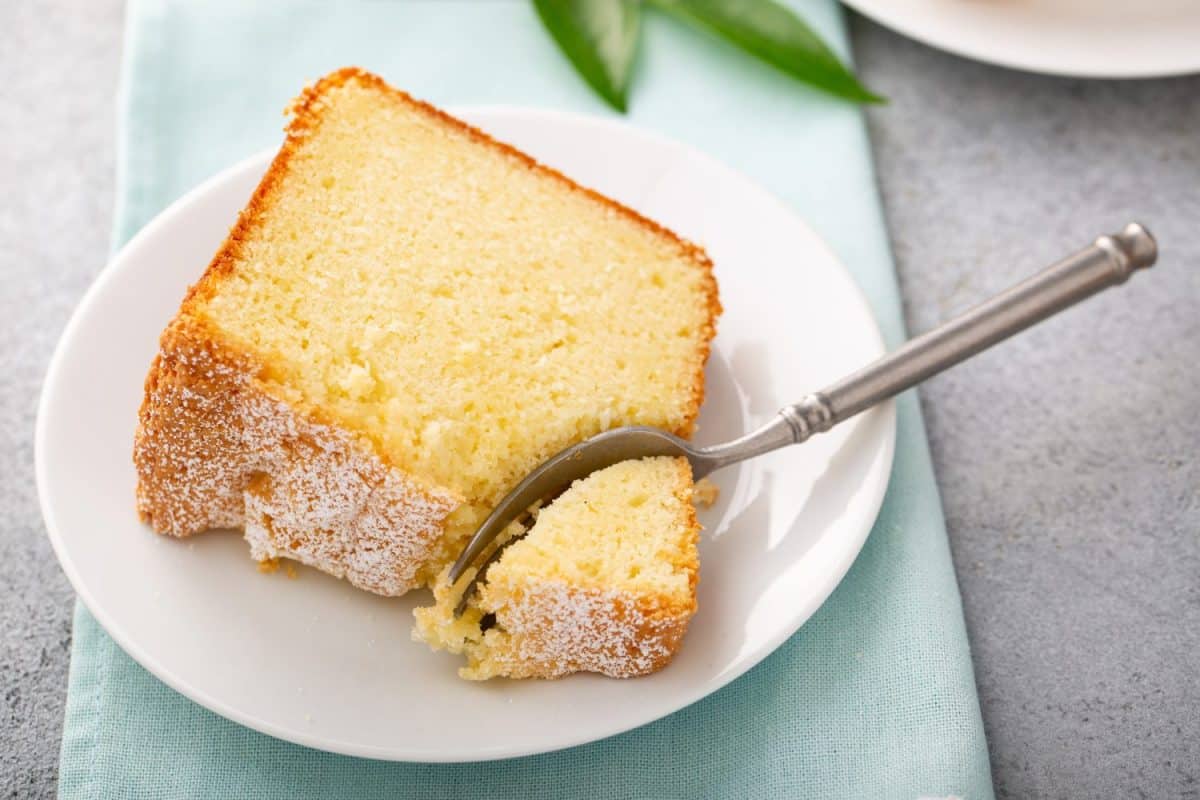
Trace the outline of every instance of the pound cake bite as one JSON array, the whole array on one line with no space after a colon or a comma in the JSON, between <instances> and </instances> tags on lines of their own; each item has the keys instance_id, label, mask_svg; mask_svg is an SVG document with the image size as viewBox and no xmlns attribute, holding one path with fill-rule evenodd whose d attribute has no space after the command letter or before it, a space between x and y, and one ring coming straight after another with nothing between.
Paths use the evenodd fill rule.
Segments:
<instances>
[{"instance_id":1,"label":"pound cake bite","mask_svg":"<svg viewBox=\"0 0 1200 800\"><path fill-rule=\"evenodd\" d=\"M642 423L689 435L702 400L703 370L719 309L710 262L700 248L361 70L345 68L318 81L294 102L284 144L226 240L167 328L147 378L134 446L138 512L157 532L183 537L211 528L243 528L254 559L295 558L379 594L398 595L437 576L488 510L528 471L558 450L611 427Z\"/></svg>"},{"instance_id":2,"label":"pound cake bite","mask_svg":"<svg viewBox=\"0 0 1200 800\"><path fill-rule=\"evenodd\" d=\"M659 457L619 463L578 481L551 504L541 510L527 535L506 547L487 571L460 618L452 615L469 575L453 588L443 583L435 588L436 605L415 610L414 636L436 648L466 655L468 664L460 670L461 677L478 680L495 677L552 678L583 670L618 677L646 675L667 665L677 650L696 607L698 523L692 501L692 474L685 458Z\"/></svg>"}]
</instances>

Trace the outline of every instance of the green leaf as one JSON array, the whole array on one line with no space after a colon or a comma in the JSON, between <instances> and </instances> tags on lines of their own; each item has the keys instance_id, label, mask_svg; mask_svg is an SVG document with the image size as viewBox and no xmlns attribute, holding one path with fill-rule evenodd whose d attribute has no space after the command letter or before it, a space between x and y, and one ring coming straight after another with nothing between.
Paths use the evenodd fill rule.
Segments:
<instances>
[{"instance_id":1,"label":"green leaf","mask_svg":"<svg viewBox=\"0 0 1200 800\"><path fill-rule=\"evenodd\" d=\"M611 105L619 111L625 111L632 64L636 48L641 6L639 0L533 0L536 10L544 25L583 78Z\"/></svg>"},{"instance_id":2,"label":"green leaf","mask_svg":"<svg viewBox=\"0 0 1200 800\"><path fill-rule=\"evenodd\" d=\"M708 29L746 51L807 83L841 97L858 102L869 103L883 102L883 98L866 89L810 27L792 11L774 0L649 0L656 6L686 21Z\"/></svg>"}]
</instances>

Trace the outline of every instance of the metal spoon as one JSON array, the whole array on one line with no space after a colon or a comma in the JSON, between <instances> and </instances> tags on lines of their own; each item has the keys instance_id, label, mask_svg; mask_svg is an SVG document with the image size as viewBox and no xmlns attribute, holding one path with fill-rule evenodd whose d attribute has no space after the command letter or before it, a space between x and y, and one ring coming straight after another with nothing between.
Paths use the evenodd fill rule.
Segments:
<instances>
[{"instance_id":1,"label":"metal spoon","mask_svg":"<svg viewBox=\"0 0 1200 800\"><path fill-rule=\"evenodd\" d=\"M454 584L504 529L537 502L553 498L576 480L618 462L653 456L683 456L689 461L696 480L722 467L790 445L800 443L999 342L1108 287L1121 284L1136 270L1151 266L1157 258L1157 242L1143 226L1133 222L1116 234L1098 237L1092 245L1060 261L928 333L912 339L898 349L831 386L781 410L777 416L758 429L730 442L701 448L657 428L635 426L608 430L562 451L533 470L495 508L470 539L449 573ZM485 563L464 591L456 615L462 612L477 582L485 575ZM487 561L493 562L502 548L494 551Z\"/></svg>"}]
</instances>

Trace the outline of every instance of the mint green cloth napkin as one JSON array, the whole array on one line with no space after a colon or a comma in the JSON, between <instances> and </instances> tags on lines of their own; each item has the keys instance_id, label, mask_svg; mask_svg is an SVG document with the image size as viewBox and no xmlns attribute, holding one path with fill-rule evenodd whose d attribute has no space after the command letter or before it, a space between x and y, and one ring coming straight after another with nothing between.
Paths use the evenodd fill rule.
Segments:
<instances>
[{"instance_id":1,"label":"mint green cloth napkin","mask_svg":"<svg viewBox=\"0 0 1200 800\"><path fill-rule=\"evenodd\" d=\"M500 762L445 766L377 762L335 756L272 739L220 718L171 691L128 658L81 607L76 616L59 790L63 798L637 798L845 798L992 797L989 766L955 578L917 402L911 394L899 401L899 437L890 489L878 522L851 572L823 608L771 657L727 688L683 711L633 732L572 750ZM116 244L120 244L189 187L243 157L279 143L281 110L303 82L345 64L363 65L418 96L440 104L509 103L609 114L572 73L524 0L306 4L132 2L128 18L122 97ZM862 117L857 109L809 90L721 44L654 13L647 16L629 120L683 140L742 170L792 204L834 248L865 290L891 344L903 339L898 293L877 198ZM792 3L847 54L840 12L830 0Z\"/></svg>"}]
</instances>

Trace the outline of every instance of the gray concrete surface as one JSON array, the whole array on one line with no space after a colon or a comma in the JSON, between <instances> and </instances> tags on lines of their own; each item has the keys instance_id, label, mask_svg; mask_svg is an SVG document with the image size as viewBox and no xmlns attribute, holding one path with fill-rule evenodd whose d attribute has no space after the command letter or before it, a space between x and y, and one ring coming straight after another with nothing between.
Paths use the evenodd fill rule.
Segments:
<instances>
[{"instance_id":1,"label":"gray concrete surface","mask_svg":"<svg viewBox=\"0 0 1200 800\"><path fill-rule=\"evenodd\" d=\"M865 22L854 25L858 61L872 86L892 98L890 106L870 112L869 119L882 191L912 331L920 331L1129 219L1143 220L1161 240L1161 261L1152 271L926 384L922 397L964 603L999 798L1200 798L1200 371L1200 78L1139 82L1089 82L1032 76L974 64L927 49Z\"/></svg>"},{"instance_id":2,"label":"gray concrete surface","mask_svg":"<svg viewBox=\"0 0 1200 800\"><path fill-rule=\"evenodd\" d=\"M40 518L33 477L33 426L40 385L53 347L75 303L106 260L113 195L115 93L123 12L118 0L83 3L55 0L45 3L0 3L0 73L7 76L0 91L0 360L0 694L0 798L53 797L69 657L73 593L54 558Z\"/></svg>"},{"instance_id":3,"label":"gray concrete surface","mask_svg":"<svg viewBox=\"0 0 1200 800\"><path fill-rule=\"evenodd\" d=\"M919 331L1132 216L1150 224L1164 245L1157 271L928 384L923 396L972 642L997 791L1002 798L1199 797L1200 780L1200 371L1200 78L1104 84L1043 78L977 65L924 48L857 18L852 25L859 62L868 82L893 100L868 116L911 326ZM53 796L68 659L72 594L44 538L32 477L32 430L37 393L47 359L72 307L105 259L112 198L114 102L121 29L120 2L52 0L0 6L0 68L9 77L0 93L0 259L0 511L0 789L5 797Z\"/></svg>"}]
</instances>

